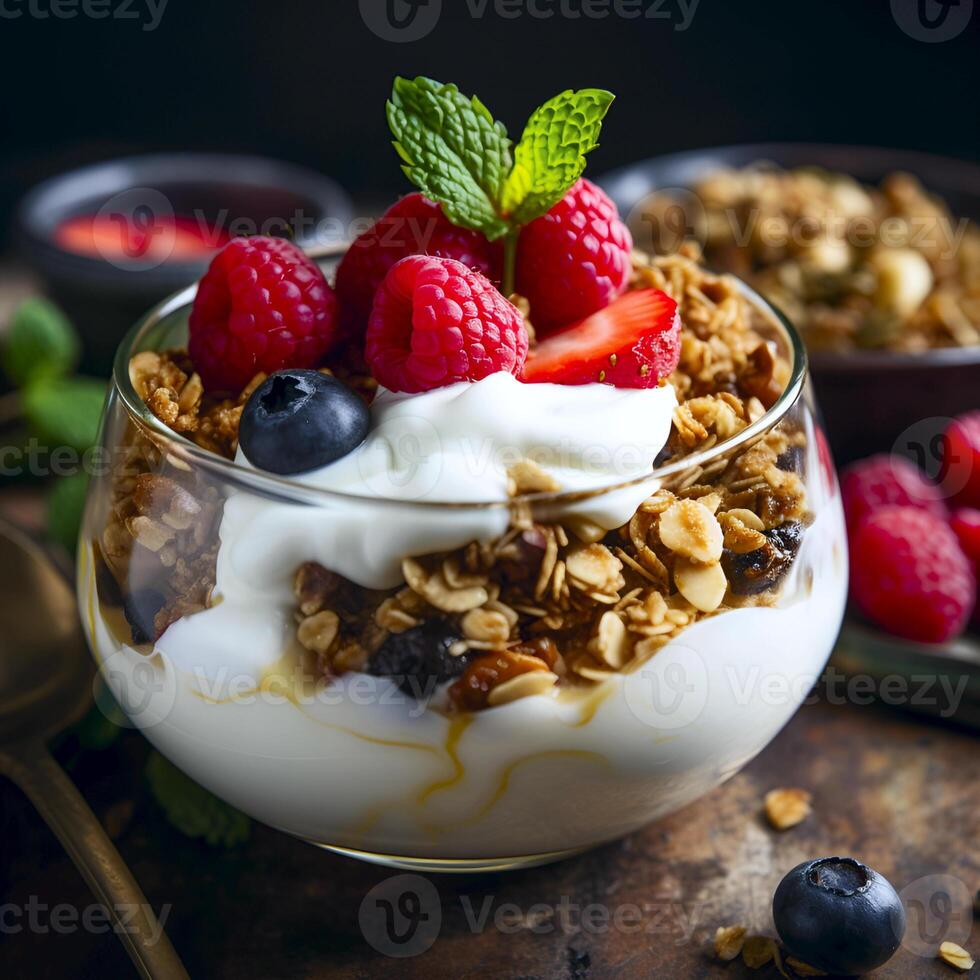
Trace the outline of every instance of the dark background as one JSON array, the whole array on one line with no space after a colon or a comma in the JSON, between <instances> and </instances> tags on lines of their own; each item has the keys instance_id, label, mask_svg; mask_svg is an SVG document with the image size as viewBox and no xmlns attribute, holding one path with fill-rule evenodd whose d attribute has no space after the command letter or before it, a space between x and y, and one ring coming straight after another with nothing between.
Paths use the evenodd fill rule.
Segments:
<instances>
[{"instance_id":1,"label":"dark background","mask_svg":"<svg viewBox=\"0 0 980 980\"><path fill-rule=\"evenodd\" d=\"M483 18L473 19L466 0L442 0L442 18L426 39L410 43L383 41L367 28L355 0L169 0L157 30L146 32L136 20L31 18L25 0L1 0L4 11L24 11L19 18L0 17L0 140L0 231L8 228L11 205L30 184L69 165L135 151L169 149L251 151L308 164L335 177L357 197L381 202L407 188L388 142L383 106L393 74L427 74L479 95L516 136L532 108L564 87L602 86L619 95L589 169L593 175L634 159L695 146L759 140L816 140L922 149L976 159L980 156L976 102L980 81L980 10L957 39L930 44L910 38L897 24L886 0L699 0L689 29L677 31L678 0L663 0L672 20L569 17L503 19L489 6ZM583 0L554 0L553 7L579 9ZM31 0L43 10L59 0ZM145 11L145 0L133 0L132 11Z\"/></svg>"}]
</instances>

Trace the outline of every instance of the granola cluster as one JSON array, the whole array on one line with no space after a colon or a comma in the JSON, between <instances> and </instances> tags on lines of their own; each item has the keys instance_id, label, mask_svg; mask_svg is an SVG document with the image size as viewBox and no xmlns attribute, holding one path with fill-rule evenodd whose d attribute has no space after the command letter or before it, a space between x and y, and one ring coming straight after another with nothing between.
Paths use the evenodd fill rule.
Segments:
<instances>
[{"instance_id":1,"label":"granola cluster","mask_svg":"<svg viewBox=\"0 0 980 980\"><path fill-rule=\"evenodd\" d=\"M892 173L877 188L862 186L848 176L808 168L786 171L759 163L741 170L718 170L693 186L696 203L653 195L640 212L653 229L675 228L677 207L687 214L686 222L704 243L707 264L745 278L789 315L813 349L882 348L909 351L980 343L980 227L951 215L944 202L927 193L912 175ZM657 249L671 249L673 242L660 240Z\"/></svg>"},{"instance_id":2,"label":"granola cluster","mask_svg":"<svg viewBox=\"0 0 980 980\"><path fill-rule=\"evenodd\" d=\"M591 685L643 661L695 621L737 606L770 602L795 556L808 518L802 474L805 435L787 421L705 465L689 465L644 501L628 523L610 532L578 516L554 524L540 520L525 495L561 491L555 478L529 459L510 467L511 527L498 541L472 543L453 552L404 558L402 588L385 591L366 590L315 563L304 563L295 573L297 640L325 675L372 669L372 659L389 638L437 622L459 637L448 653L460 658L448 696L458 710L473 711L565 685ZM635 257L633 288L657 286L677 300L683 325L681 360L670 380L679 396L670 438L661 460L678 460L732 438L763 415L784 389L791 369L763 314L748 302L732 279L706 273L687 251L666 258ZM117 581L133 583L129 568L138 562L142 572L156 564L165 585L150 584L167 596L152 618L156 635L177 617L207 604L214 579L215 525L221 504L196 486L189 467L167 456L146 433L133 433L129 471L116 476L102 551ZM228 457L234 454L241 408L261 376L235 399L208 402L184 353L138 354L130 367L137 392L161 421L198 444Z\"/></svg>"}]
</instances>

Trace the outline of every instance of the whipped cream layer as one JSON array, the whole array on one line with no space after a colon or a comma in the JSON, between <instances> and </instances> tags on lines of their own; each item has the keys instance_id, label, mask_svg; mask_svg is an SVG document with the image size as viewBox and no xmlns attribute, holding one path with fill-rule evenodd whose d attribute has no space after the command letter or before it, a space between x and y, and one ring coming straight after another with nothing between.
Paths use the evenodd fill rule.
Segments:
<instances>
[{"instance_id":1,"label":"whipped cream layer","mask_svg":"<svg viewBox=\"0 0 980 980\"><path fill-rule=\"evenodd\" d=\"M312 560L366 588L385 589L401 585L403 558L460 548L472 541L491 541L505 532L512 517L507 506L452 508L425 504L507 501L508 467L529 458L553 477L563 491L592 491L645 476L668 438L676 397L671 385L650 389L620 389L601 384L574 386L522 383L509 374L497 373L475 383L460 383L413 396L380 390L371 408L371 431L362 446L335 463L295 478L304 485L352 495L313 506L280 503L237 491L227 499L221 524L214 607L171 626L158 645L179 664L205 669L212 664L259 670L282 655L294 626L292 580L298 565ZM551 505L540 515L550 520L576 515L610 530L625 523L654 488L650 480L568 505ZM249 465L240 450L237 462Z\"/></svg>"}]
</instances>

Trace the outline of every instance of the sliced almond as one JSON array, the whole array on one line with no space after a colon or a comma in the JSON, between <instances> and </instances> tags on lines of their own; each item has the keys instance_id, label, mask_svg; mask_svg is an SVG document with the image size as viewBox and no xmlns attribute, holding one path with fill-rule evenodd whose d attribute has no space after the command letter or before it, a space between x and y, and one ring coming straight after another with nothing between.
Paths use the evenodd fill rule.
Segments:
<instances>
[{"instance_id":1,"label":"sliced almond","mask_svg":"<svg viewBox=\"0 0 980 980\"><path fill-rule=\"evenodd\" d=\"M299 641L306 649L319 654L326 654L335 641L339 631L339 618L335 612L327 610L323 610L303 620L300 624L297 631L297 637Z\"/></svg>"},{"instance_id":2,"label":"sliced almond","mask_svg":"<svg viewBox=\"0 0 980 980\"><path fill-rule=\"evenodd\" d=\"M518 675L493 688L486 699L489 706L498 706L526 697L544 694L551 690L558 681L557 675L547 670L532 670Z\"/></svg>"},{"instance_id":3,"label":"sliced almond","mask_svg":"<svg viewBox=\"0 0 980 980\"><path fill-rule=\"evenodd\" d=\"M727 588L727 580L719 563L704 565L680 557L675 564L674 571L675 583L680 593L697 609L703 612L713 612L723 601Z\"/></svg>"},{"instance_id":4,"label":"sliced almond","mask_svg":"<svg viewBox=\"0 0 980 980\"><path fill-rule=\"evenodd\" d=\"M763 936L750 936L745 939L742 951L742 958L745 965L751 969L758 969L770 962L774 959L775 942L772 938Z\"/></svg>"},{"instance_id":5,"label":"sliced almond","mask_svg":"<svg viewBox=\"0 0 980 980\"><path fill-rule=\"evenodd\" d=\"M621 669L632 657L632 644L623 621L618 614L612 611L606 611L600 618L596 636L590 641L589 648L597 657L614 669Z\"/></svg>"},{"instance_id":6,"label":"sliced almond","mask_svg":"<svg viewBox=\"0 0 980 980\"><path fill-rule=\"evenodd\" d=\"M405 579L410 587L434 607L448 613L462 613L483 605L489 600L489 594L484 586L474 586L458 589L451 588L446 581L441 572L431 575L415 560L410 558L403 561L402 568Z\"/></svg>"},{"instance_id":7,"label":"sliced almond","mask_svg":"<svg viewBox=\"0 0 980 980\"><path fill-rule=\"evenodd\" d=\"M508 468L507 473L511 495L515 495L546 492L558 492L561 488L561 484L550 474L545 471L535 461L528 459L524 459Z\"/></svg>"},{"instance_id":8,"label":"sliced almond","mask_svg":"<svg viewBox=\"0 0 980 980\"><path fill-rule=\"evenodd\" d=\"M737 520L750 529L761 532L765 530L765 525L759 516L754 512L746 508L733 508L719 515L719 519L724 527L726 519L733 519Z\"/></svg>"},{"instance_id":9,"label":"sliced almond","mask_svg":"<svg viewBox=\"0 0 980 980\"><path fill-rule=\"evenodd\" d=\"M726 962L736 959L742 951L747 930L742 926L730 926L726 927L717 927L713 943L715 956L719 959Z\"/></svg>"},{"instance_id":10,"label":"sliced almond","mask_svg":"<svg viewBox=\"0 0 980 980\"><path fill-rule=\"evenodd\" d=\"M949 941L945 941L940 945L939 952L939 957L946 963L954 968L964 972L973 968L975 961L968 951L956 943Z\"/></svg>"},{"instance_id":11,"label":"sliced almond","mask_svg":"<svg viewBox=\"0 0 980 980\"><path fill-rule=\"evenodd\" d=\"M603 544L594 543L571 548L565 559L566 573L575 585L585 591L593 590L600 593L611 594L617 592L622 584L622 562L607 548Z\"/></svg>"},{"instance_id":12,"label":"sliced almond","mask_svg":"<svg viewBox=\"0 0 980 980\"><path fill-rule=\"evenodd\" d=\"M769 791L765 796L764 805L766 816L772 826L778 830L786 830L802 822L811 812L811 794L805 790L797 788L780 788Z\"/></svg>"},{"instance_id":13,"label":"sliced almond","mask_svg":"<svg viewBox=\"0 0 980 980\"><path fill-rule=\"evenodd\" d=\"M676 502L660 516L659 525L660 538L664 545L677 554L704 563L717 562L721 556L723 545L723 534L720 524L710 509L696 500L684 499Z\"/></svg>"},{"instance_id":14,"label":"sliced almond","mask_svg":"<svg viewBox=\"0 0 980 980\"><path fill-rule=\"evenodd\" d=\"M467 639L493 643L505 644L510 636L510 622L501 612L484 608L478 608L469 611L462 617L461 624L463 634Z\"/></svg>"}]
</instances>

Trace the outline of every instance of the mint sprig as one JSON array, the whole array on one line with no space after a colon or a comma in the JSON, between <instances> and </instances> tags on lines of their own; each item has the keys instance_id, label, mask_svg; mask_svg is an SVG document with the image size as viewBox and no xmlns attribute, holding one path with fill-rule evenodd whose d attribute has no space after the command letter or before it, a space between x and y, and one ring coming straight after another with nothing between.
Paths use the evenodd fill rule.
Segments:
<instances>
[{"instance_id":1,"label":"mint sprig","mask_svg":"<svg viewBox=\"0 0 980 980\"><path fill-rule=\"evenodd\" d=\"M614 98L611 92L598 89L586 89L578 91L567 90L547 101L532 114L514 151L515 164L504 186L503 206L513 224L523 225L546 213L558 202L583 173L586 165L585 155L597 146L602 121Z\"/></svg>"},{"instance_id":2,"label":"mint sprig","mask_svg":"<svg viewBox=\"0 0 980 980\"><path fill-rule=\"evenodd\" d=\"M248 817L211 794L154 750L149 757L146 768L146 776L151 792L171 824L188 837L202 838L209 844L231 848L247 840L250 834L251 822Z\"/></svg>"},{"instance_id":3,"label":"mint sprig","mask_svg":"<svg viewBox=\"0 0 980 980\"><path fill-rule=\"evenodd\" d=\"M395 147L404 162L402 170L428 197L442 204L447 217L455 224L483 232L492 241L507 233L508 225L500 213L500 199L504 183L512 164L509 139L503 125L494 121L488 110L475 97L467 98L453 85L445 85L423 77L412 80L398 77L386 109L389 126L395 137Z\"/></svg>"},{"instance_id":4,"label":"mint sprig","mask_svg":"<svg viewBox=\"0 0 980 980\"><path fill-rule=\"evenodd\" d=\"M513 291L516 242L520 227L543 215L560 200L585 170L585 155L597 146L601 123L615 96L601 89L566 90L543 104L532 114L514 151L505 129L476 97L465 97L456 86L421 77L410 79L397 77L387 107L388 122L406 175L426 196L442 205L444 213L454 224L481 232L490 240L505 239L503 289L505 295Z\"/></svg>"},{"instance_id":5,"label":"mint sprig","mask_svg":"<svg viewBox=\"0 0 980 980\"><path fill-rule=\"evenodd\" d=\"M43 297L32 297L23 301L14 313L2 352L3 368L12 381L20 387L42 379L69 374L76 366L80 351L80 343L74 328L60 308Z\"/></svg>"}]
</instances>

